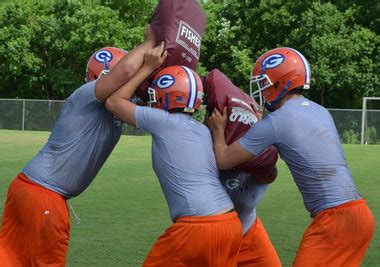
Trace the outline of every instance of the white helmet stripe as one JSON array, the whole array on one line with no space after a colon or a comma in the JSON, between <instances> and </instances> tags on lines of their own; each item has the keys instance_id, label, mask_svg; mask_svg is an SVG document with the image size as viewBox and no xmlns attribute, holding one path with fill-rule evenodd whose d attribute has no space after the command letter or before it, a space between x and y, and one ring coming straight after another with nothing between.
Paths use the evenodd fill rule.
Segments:
<instances>
[{"instance_id":1,"label":"white helmet stripe","mask_svg":"<svg viewBox=\"0 0 380 267\"><path fill-rule=\"evenodd\" d=\"M188 108L194 108L197 97L197 85L196 78L192 71L187 67L186 66L182 66L183 68L186 72L189 78L190 83L190 87L189 98L187 105Z\"/></svg>"},{"instance_id":2,"label":"white helmet stripe","mask_svg":"<svg viewBox=\"0 0 380 267\"><path fill-rule=\"evenodd\" d=\"M299 52L296 50L292 48L289 48L298 54L301 58L305 67L306 73L306 79L305 83L308 84L310 84L310 78L311 74L310 76L311 71L310 70L310 66L308 62L304 56Z\"/></svg>"}]
</instances>

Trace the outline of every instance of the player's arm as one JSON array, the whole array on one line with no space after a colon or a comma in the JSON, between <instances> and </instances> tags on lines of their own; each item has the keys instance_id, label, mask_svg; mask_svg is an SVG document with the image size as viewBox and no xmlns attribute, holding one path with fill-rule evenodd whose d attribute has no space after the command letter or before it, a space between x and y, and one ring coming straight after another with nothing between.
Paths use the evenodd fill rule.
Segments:
<instances>
[{"instance_id":1,"label":"player's arm","mask_svg":"<svg viewBox=\"0 0 380 267\"><path fill-rule=\"evenodd\" d=\"M162 65L165 60L167 56L167 51L164 51L164 43L162 43L153 49L147 50L144 56L144 62L140 69L136 73L132 78L119 89L110 96L106 101L106 108L121 120L124 122L134 126L136 125L135 113L136 105L129 101L132 96L139 85L155 70Z\"/></svg>"},{"instance_id":2,"label":"player's arm","mask_svg":"<svg viewBox=\"0 0 380 267\"><path fill-rule=\"evenodd\" d=\"M225 107L222 114L215 108L211 116L207 119L207 124L212 134L213 138L214 148L214 152L216 157L217 165L218 169L225 170L230 169L242 163L250 160L257 157L240 146L239 140L235 141L235 142L228 146L226 143L224 134L227 121L227 112Z\"/></svg>"},{"instance_id":3,"label":"player's arm","mask_svg":"<svg viewBox=\"0 0 380 267\"><path fill-rule=\"evenodd\" d=\"M95 85L95 96L99 101L104 101L114 92L126 83L139 69L143 63L144 54L148 49L152 49L156 44L156 40L153 32L149 24L146 29L145 36L146 40L141 44L125 55L114 67L107 75L103 75L102 77L98 79Z\"/></svg>"}]
</instances>

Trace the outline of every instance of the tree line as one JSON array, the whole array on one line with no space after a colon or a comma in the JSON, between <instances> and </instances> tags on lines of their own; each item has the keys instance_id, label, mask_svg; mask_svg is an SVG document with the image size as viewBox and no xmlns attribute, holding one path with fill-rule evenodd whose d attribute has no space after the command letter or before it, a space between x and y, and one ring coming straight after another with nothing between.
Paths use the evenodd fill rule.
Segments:
<instances>
[{"instance_id":1,"label":"tree line","mask_svg":"<svg viewBox=\"0 0 380 267\"><path fill-rule=\"evenodd\" d=\"M362 1L354 0L319 1L315 0L247 0L243 1L233 0L227 1L210 0L201 2L208 19L206 33L203 39L200 62L198 72L203 75L215 68L219 68L239 86L248 91L252 65L258 56L269 49L281 46L293 47L303 53L309 61L312 71L311 90L306 94L313 100L330 108L360 108L362 96L380 96L380 49L379 24L380 2L373 0ZM103 46L114 46L129 50L142 41L144 29L158 1L151 0L95 0L91 1L69 0L33 1L17 0L3 2L0 6L0 71L2 75L0 82L0 98L65 99L74 90L84 82L85 68L88 59L93 52Z\"/></svg>"}]
</instances>

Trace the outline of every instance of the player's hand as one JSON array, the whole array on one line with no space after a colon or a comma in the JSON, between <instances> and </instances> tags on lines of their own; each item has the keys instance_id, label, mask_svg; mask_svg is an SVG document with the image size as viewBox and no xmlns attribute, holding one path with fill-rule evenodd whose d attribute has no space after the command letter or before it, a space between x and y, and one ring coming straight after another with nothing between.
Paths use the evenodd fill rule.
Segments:
<instances>
[{"instance_id":1,"label":"player's hand","mask_svg":"<svg viewBox=\"0 0 380 267\"><path fill-rule=\"evenodd\" d=\"M227 108L226 106L223 110L223 112L221 113L215 108L213 112L207 121L207 125L209 128L211 132L222 131L224 132L225 129L227 124Z\"/></svg>"},{"instance_id":2,"label":"player's hand","mask_svg":"<svg viewBox=\"0 0 380 267\"><path fill-rule=\"evenodd\" d=\"M255 114L258 119L258 120L262 120L263 116L263 111L259 110L254 110Z\"/></svg>"},{"instance_id":3,"label":"player's hand","mask_svg":"<svg viewBox=\"0 0 380 267\"><path fill-rule=\"evenodd\" d=\"M257 120L261 120L263 116L264 109L255 101L253 101L253 107L252 105L253 111L254 111L256 116L259 119Z\"/></svg>"},{"instance_id":4,"label":"player's hand","mask_svg":"<svg viewBox=\"0 0 380 267\"><path fill-rule=\"evenodd\" d=\"M153 71L162 65L165 60L167 56L167 52L166 49L164 52L164 42L163 42L159 45L152 49L149 49L145 52L144 57L144 62L143 67L150 69L152 71Z\"/></svg>"}]
</instances>

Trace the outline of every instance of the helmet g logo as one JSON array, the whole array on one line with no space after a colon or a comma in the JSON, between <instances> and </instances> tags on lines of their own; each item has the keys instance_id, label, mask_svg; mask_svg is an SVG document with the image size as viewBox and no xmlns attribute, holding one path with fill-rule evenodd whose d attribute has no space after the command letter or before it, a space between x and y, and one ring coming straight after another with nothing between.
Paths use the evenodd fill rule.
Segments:
<instances>
[{"instance_id":1,"label":"helmet g logo","mask_svg":"<svg viewBox=\"0 0 380 267\"><path fill-rule=\"evenodd\" d=\"M111 61L113 57L111 53L109 51L105 50L102 50L97 53L96 52L95 59L98 61L102 63L107 63Z\"/></svg>"},{"instance_id":2,"label":"helmet g logo","mask_svg":"<svg viewBox=\"0 0 380 267\"><path fill-rule=\"evenodd\" d=\"M176 79L172 76L167 74L162 76L157 79L156 83L159 89L164 89L168 88L174 84L175 80Z\"/></svg>"},{"instance_id":3,"label":"helmet g logo","mask_svg":"<svg viewBox=\"0 0 380 267\"><path fill-rule=\"evenodd\" d=\"M270 56L263 61L263 66L261 67L265 70L266 69L270 69L274 68L278 66L282 63L284 62L284 56L280 54L274 54Z\"/></svg>"}]
</instances>

